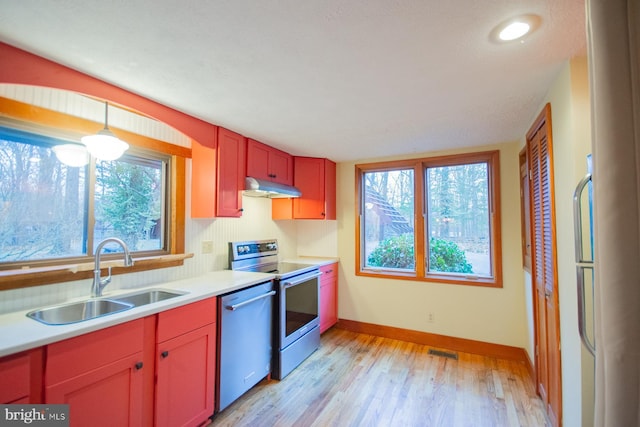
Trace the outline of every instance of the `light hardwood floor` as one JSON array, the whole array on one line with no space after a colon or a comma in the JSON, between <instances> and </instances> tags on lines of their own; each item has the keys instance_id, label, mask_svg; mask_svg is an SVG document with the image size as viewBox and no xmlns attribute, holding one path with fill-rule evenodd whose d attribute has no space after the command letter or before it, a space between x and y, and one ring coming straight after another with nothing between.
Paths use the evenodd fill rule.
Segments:
<instances>
[{"instance_id":1,"label":"light hardwood floor","mask_svg":"<svg viewBox=\"0 0 640 427\"><path fill-rule=\"evenodd\" d=\"M485 427L547 426L543 404L536 395L526 367L517 362L458 352L458 360L428 354L430 347L422 345L341 330L334 327L322 335L321 348L282 381L264 380L223 411L214 417L213 426L294 426L298 427L315 426L408 426L449 427L454 426Z\"/></svg>"}]
</instances>

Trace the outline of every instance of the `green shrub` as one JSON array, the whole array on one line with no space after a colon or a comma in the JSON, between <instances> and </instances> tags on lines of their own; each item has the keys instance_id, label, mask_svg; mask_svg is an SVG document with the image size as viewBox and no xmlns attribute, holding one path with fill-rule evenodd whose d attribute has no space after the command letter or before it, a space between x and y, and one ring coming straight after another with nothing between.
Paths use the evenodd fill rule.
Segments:
<instances>
[{"instance_id":1,"label":"green shrub","mask_svg":"<svg viewBox=\"0 0 640 427\"><path fill-rule=\"evenodd\" d=\"M454 242L442 239L430 238L429 242L430 248L430 252L429 265L430 271L466 273L473 273L472 265L468 263L465 252Z\"/></svg>"},{"instance_id":2,"label":"green shrub","mask_svg":"<svg viewBox=\"0 0 640 427\"><path fill-rule=\"evenodd\" d=\"M369 266L392 268L413 269L415 264L414 255L414 240L412 234L404 234L383 240L369 256L368 261Z\"/></svg>"},{"instance_id":3,"label":"green shrub","mask_svg":"<svg viewBox=\"0 0 640 427\"><path fill-rule=\"evenodd\" d=\"M383 240L369 256L367 260L369 266L387 268L410 269L414 269L415 265L414 254L414 240L412 234L404 234ZM472 266L467 261L465 252L454 242L442 239L432 238L429 240L431 252L429 261L430 265L430 271L465 273L472 273Z\"/></svg>"}]
</instances>

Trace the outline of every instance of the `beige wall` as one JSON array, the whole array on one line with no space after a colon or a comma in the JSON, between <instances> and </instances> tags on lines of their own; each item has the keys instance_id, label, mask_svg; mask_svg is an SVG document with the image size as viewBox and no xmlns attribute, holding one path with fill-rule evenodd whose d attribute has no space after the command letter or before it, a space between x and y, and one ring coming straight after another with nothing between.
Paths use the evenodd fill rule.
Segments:
<instances>
[{"instance_id":1,"label":"beige wall","mask_svg":"<svg viewBox=\"0 0 640 427\"><path fill-rule=\"evenodd\" d=\"M527 338L525 308L521 267L520 234L518 142L505 144L483 146L473 151L500 149L501 194L502 204L503 268L504 287L499 289L468 286L365 277L355 276L355 163L338 163L338 253L341 263L339 287L339 318L439 334L525 348ZM431 155L452 154L459 151L415 154L410 157L425 157ZM434 314L435 322L427 322L429 311ZM361 163L392 159L363 159Z\"/></svg>"},{"instance_id":2,"label":"beige wall","mask_svg":"<svg viewBox=\"0 0 640 427\"><path fill-rule=\"evenodd\" d=\"M592 426L593 404L593 362L588 355L584 354L578 333L577 316L577 302L572 200L575 187L586 173L586 156L591 152L589 91L588 82L588 70L586 58L576 58L565 64L540 105L540 112L546 103L551 103L552 121L552 145L554 160L558 275L559 289L562 371L563 415L563 426ZM527 297L527 313L532 313L531 300L531 276L524 271ZM530 314L527 320L528 341L533 343L533 319ZM533 349L528 348L529 356L533 356ZM534 121L535 115L530 121Z\"/></svg>"}]
</instances>

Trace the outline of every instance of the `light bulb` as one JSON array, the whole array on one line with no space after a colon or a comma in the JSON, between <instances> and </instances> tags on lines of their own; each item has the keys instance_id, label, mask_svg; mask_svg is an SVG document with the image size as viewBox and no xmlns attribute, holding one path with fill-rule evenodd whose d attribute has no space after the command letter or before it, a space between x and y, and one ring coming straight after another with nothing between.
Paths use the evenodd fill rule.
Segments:
<instances>
[{"instance_id":1,"label":"light bulb","mask_svg":"<svg viewBox=\"0 0 640 427\"><path fill-rule=\"evenodd\" d=\"M73 167L81 167L89 163L89 158L87 150L85 147L78 144L63 144L61 145L57 145L52 148L58 160L64 164Z\"/></svg>"},{"instance_id":2,"label":"light bulb","mask_svg":"<svg viewBox=\"0 0 640 427\"><path fill-rule=\"evenodd\" d=\"M84 136L81 140L84 145L85 144L89 153L98 159L108 161L115 160L121 157L129 147L129 145L119 139L109 130L105 128L95 135Z\"/></svg>"},{"instance_id":3,"label":"light bulb","mask_svg":"<svg viewBox=\"0 0 640 427\"><path fill-rule=\"evenodd\" d=\"M499 38L505 41L509 41L517 39L527 34L531 28L529 24L524 22L513 22L503 29L499 34Z\"/></svg>"}]
</instances>

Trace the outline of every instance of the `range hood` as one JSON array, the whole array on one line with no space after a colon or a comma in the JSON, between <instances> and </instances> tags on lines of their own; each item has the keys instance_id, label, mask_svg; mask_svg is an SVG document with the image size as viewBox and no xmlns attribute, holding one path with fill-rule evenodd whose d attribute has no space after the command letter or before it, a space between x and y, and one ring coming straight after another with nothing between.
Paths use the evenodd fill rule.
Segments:
<instances>
[{"instance_id":1,"label":"range hood","mask_svg":"<svg viewBox=\"0 0 640 427\"><path fill-rule=\"evenodd\" d=\"M290 198L299 197L303 194L295 187L265 180L250 177L245 177L245 189L242 195L254 197L279 198Z\"/></svg>"}]
</instances>

